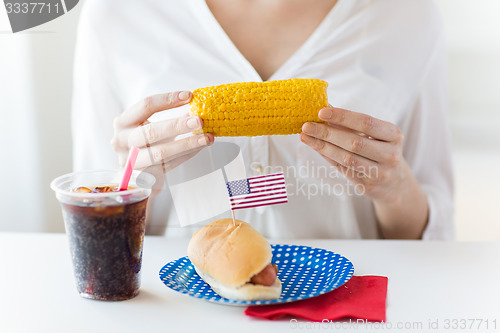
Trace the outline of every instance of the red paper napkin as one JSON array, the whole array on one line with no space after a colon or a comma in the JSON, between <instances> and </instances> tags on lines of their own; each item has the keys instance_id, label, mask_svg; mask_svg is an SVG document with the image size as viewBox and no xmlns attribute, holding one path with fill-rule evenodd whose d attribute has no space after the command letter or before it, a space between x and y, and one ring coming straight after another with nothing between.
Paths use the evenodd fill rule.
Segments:
<instances>
[{"instance_id":1,"label":"red paper napkin","mask_svg":"<svg viewBox=\"0 0 500 333\"><path fill-rule=\"evenodd\" d=\"M336 320L348 318L379 322L385 321L386 317L386 299L388 278L381 276L353 276L346 284L328 293L315 297L299 301L265 306L250 306L245 310L245 314L251 316L269 319L277 319L287 315L295 317L300 317L311 321Z\"/></svg>"}]
</instances>

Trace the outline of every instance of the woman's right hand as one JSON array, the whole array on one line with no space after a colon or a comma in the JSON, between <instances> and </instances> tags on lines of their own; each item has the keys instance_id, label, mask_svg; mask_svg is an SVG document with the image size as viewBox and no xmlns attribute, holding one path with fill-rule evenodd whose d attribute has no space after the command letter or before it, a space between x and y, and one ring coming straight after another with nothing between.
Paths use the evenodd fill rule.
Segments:
<instances>
[{"instance_id":1,"label":"woman's right hand","mask_svg":"<svg viewBox=\"0 0 500 333\"><path fill-rule=\"evenodd\" d=\"M211 145L214 141L213 135L208 133L194 135L177 140L174 139L180 135L189 133L202 128L202 121L199 117L186 115L171 119L155 122L147 121L154 113L178 107L187 104L193 95L190 91L181 91L154 95L145 98L126 110L120 115L114 119L114 135L111 141L112 148L118 155L120 166L124 167L131 145L141 148L135 165L135 169L143 170L155 166L162 168L164 173L174 168L195 155L203 148Z\"/></svg>"}]
</instances>

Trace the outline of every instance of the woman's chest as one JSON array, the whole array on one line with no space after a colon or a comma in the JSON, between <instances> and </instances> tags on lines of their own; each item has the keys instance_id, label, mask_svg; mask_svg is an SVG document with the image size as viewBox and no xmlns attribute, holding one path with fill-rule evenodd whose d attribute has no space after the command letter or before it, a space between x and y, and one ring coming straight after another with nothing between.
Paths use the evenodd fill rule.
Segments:
<instances>
[{"instance_id":1,"label":"woman's chest","mask_svg":"<svg viewBox=\"0 0 500 333\"><path fill-rule=\"evenodd\" d=\"M219 0L207 0L207 5L215 19L235 47L249 62L263 80L268 80L308 39L316 31L338 0L309 1L311 0L284 1L234 1L230 3Z\"/></svg>"}]
</instances>

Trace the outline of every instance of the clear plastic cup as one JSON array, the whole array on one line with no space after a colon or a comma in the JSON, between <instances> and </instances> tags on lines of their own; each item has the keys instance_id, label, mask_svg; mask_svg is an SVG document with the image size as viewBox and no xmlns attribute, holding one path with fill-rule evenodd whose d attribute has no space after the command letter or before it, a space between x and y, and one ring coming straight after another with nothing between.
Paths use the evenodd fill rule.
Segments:
<instances>
[{"instance_id":1,"label":"clear plastic cup","mask_svg":"<svg viewBox=\"0 0 500 333\"><path fill-rule=\"evenodd\" d=\"M77 288L80 295L87 298L102 300L125 300L135 297L139 292L146 209L147 201L155 180L154 176L145 172L133 171L128 190L123 191L100 193L82 193L72 191L79 187L110 186L119 185L123 171L102 170L104 171L90 171L67 174L53 180L50 187L55 191L62 208L66 232L68 236Z\"/></svg>"}]
</instances>

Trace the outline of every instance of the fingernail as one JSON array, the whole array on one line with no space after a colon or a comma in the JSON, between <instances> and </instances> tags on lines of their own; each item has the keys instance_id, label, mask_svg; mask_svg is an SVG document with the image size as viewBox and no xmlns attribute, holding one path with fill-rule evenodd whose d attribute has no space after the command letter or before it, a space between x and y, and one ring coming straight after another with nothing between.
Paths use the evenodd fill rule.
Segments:
<instances>
[{"instance_id":1,"label":"fingernail","mask_svg":"<svg viewBox=\"0 0 500 333\"><path fill-rule=\"evenodd\" d=\"M209 140L209 144L212 144L213 143L215 139L213 135L211 134L207 134L208 140Z\"/></svg>"},{"instance_id":2,"label":"fingernail","mask_svg":"<svg viewBox=\"0 0 500 333\"><path fill-rule=\"evenodd\" d=\"M319 117L322 119L330 119L332 117L333 113L333 111L329 108L324 108L319 111Z\"/></svg>"},{"instance_id":3,"label":"fingernail","mask_svg":"<svg viewBox=\"0 0 500 333\"><path fill-rule=\"evenodd\" d=\"M188 128L193 129L195 129L199 127L199 122L197 117L192 117L187 120L187 124Z\"/></svg>"},{"instance_id":4,"label":"fingernail","mask_svg":"<svg viewBox=\"0 0 500 333\"><path fill-rule=\"evenodd\" d=\"M199 145L201 146L208 145L209 142L208 141L206 137L205 136L201 136L198 140Z\"/></svg>"},{"instance_id":5,"label":"fingernail","mask_svg":"<svg viewBox=\"0 0 500 333\"><path fill-rule=\"evenodd\" d=\"M183 91L179 92L178 96L179 100L188 100L190 98L191 94L189 91Z\"/></svg>"},{"instance_id":6,"label":"fingernail","mask_svg":"<svg viewBox=\"0 0 500 333\"><path fill-rule=\"evenodd\" d=\"M314 132L315 125L313 123L307 122L303 124L302 129L303 132L311 134Z\"/></svg>"}]
</instances>

